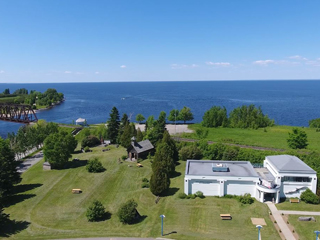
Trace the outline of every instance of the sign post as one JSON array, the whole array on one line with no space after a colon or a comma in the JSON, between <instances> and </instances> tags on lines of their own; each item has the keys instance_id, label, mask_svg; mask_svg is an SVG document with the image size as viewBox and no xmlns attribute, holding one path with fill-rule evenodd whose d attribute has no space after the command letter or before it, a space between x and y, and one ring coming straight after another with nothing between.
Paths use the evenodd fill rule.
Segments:
<instances>
[{"instance_id":1,"label":"sign post","mask_svg":"<svg viewBox=\"0 0 320 240\"><path fill-rule=\"evenodd\" d=\"M261 231L262 226L260 225L255 226L258 228L258 240L261 240L260 229Z\"/></svg>"},{"instance_id":2,"label":"sign post","mask_svg":"<svg viewBox=\"0 0 320 240\"><path fill-rule=\"evenodd\" d=\"M161 236L163 236L163 220L165 217L165 215L160 215L161 219Z\"/></svg>"}]
</instances>

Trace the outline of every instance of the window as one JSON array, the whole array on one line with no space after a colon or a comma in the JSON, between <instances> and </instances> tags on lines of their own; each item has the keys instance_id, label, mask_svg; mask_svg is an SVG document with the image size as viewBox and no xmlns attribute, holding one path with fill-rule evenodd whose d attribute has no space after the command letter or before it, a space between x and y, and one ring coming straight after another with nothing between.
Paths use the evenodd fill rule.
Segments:
<instances>
[{"instance_id":1,"label":"window","mask_svg":"<svg viewBox=\"0 0 320 240\"><path fill-rule=\"evenodd\" d=\"M312 179L308 177L296 177L286 176L281 178L281 182L311 182Z\"/></svg>"}]
</instances>

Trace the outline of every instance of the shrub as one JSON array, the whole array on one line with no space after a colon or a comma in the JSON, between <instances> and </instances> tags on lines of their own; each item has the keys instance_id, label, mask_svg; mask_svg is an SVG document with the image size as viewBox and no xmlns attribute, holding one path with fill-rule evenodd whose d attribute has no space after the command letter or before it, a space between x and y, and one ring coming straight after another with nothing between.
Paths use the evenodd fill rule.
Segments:
<instances>
[{"instance_id":1,"label":"shrub","mask_svg":"<svg viewBox=\"0 0 320 240\"><path fill-rule=\"evenodd\" d=\"M246 193L246 194L239 196L239 202L241 202L243 204L252 204L254 202L254 198L251 197L251 194Z\"/></svg>"},{"instance_id":2,"label":"shrub","mask_svg":"<svg viewBox=\"0 0 320 240\"><path fill-rule=\"evenodd\" d=\"M93 147L100 144L100 140L96 137L92 135L90 135L86 137L82 140L81 145L81 147L84 148L88 146L89 147Z\"/></svg>"},{"instance_id":3,"label":"shrub","mask_svg":"<svg viewBox=\"0 0 320 240\"><path fill-rule=\"evenodd\" d=\"M90 149L87 145L84 149L85 152L90 152Z\"/></svg>"},{"instance_id":4,"label":"shrub","mask_svg":"<svg viewBox=\"0 0 320 240\"><path fill-rule=\"evenodd\" d=\"M122 160L126 160L128 158L127 155L123 155L121 158Z\"/></svg>"},{"instance_id":5,"label":"shrub","mask_svg":"<svg viewBox=\"0 0 320 240\"><path fill-rule=\"evenodd\" d=\"M308 188L301 194L300 198L301 200L307 203L314 204L318 204L319 202L319 197L315 194Z\"/></svg>"},{"instance_id":6,"label":"shrub","mask_svg":"<svg viewBox=\"0 0 320 240\"><path fill-rule=\"evenodd\" d=\"M88 221L92 222L102 220L105 216L106 212L104 207L100 201L95 200L89 207L86 212L86 214Z\"/></svg>"},{"instance_id":7,"label":"shrub","mask_svg":"<svg viewBox=\"0 0 320 240\"><path fill-rule=\"evenodd\" d=\"M148 182L143 182L141 186L143 187L141 188L149 188L150 186Z\"/></svg>"},{"instance_id":8,"label":"shrub","mask_svg":"<svg viewBox=\"0 0 320 240\"><path fill-rule=\"evenodd\" d=\"M119 209L117 214L119 218L120 222L121 222L124 224L131 224L135 222L140 216L140 215L136 209L138 205L132 198L125 203L122 204Z\"/></svg>"},{"instance_id":9,"label":"shrub","mask_svg":"<svg viewBox=\"0 0 320 240\"><path fill-rule=\"evenodd\" d=\"M181 160L186 161L188 159L195 159L197 160L201 159L203 155L202 154L201 150L195 145L190 145L192 146L186 146L181 148L179 152L179 156Z\"/></svg>"},{"instance_id":10,"label":"shrub","mask_svg":"<svg viewBox=\"0 0 320 240\"><path fill-rule=\"evenodd\" d=\"M297 128L293 128L292 131L292 133L289 133L289 136L287 140L288 146L293 149L302 149L307 147L308 145L307 135L306 132Z\"/></svg>"},{"instance_id":11,"label":"shrub","mask_svg":"<svg viewBox=\"0 0 320 240\"><path fill-rule=\"evenodd\" d=\"M144 182L148 183L150 181L146 178L144 178L143 177L142 182Z\"/></svg>"},{"instance_id":12,"label":"shrub","mask_svg":"<svg viewBox=\"0 0 320 240\"><path fill-rule=\"evenodd\" d=\"M196 197L196 195L194 194L188 194L186 198L189 199L195 199Z\"/></svg>"},{"instance_id":13,"label":"shrub","mask_svg":"<svg viewBox=\"0 0 320 240\"><path fill-rule=\"evenodd\" d=\"M106 169L102 166L102 163L96 158L94 158L90 160L89 161L86 167L86 168L88 172L99 173L97 172L102 172Z\"/></svg>"},{"instance_id":14,"label":"shrub","mask_svg":"<svg viewBox=\"0 0 320 240\"><path fill-rule=\"evenodd\" d=\"M184 199L188 196L184 193L179 193L178 196L178 198L183 199Z\"/></svg>"},{"instance_id":15,"label":"shrub","mask_svg":"<svg viewBox=\"0 0 320 240\"><path fill-rule=\"evenodd\" d=\"M198 191L195 193L197 197L202 198L204 198L205 197L203 193L204 192Z\"/></svg>"}]
</instances>

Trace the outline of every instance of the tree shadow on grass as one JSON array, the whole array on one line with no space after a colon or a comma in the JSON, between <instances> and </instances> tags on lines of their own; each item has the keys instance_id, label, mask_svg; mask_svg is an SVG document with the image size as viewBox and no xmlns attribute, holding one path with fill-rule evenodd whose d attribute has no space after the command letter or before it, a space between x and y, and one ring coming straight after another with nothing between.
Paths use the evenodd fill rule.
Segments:
<instances>
[{"instance_id":1,"label":"tree shadow on grass","mask_svg":"<svg viewBox=\"0 0 320 240\"><path fill-rule=\"evenodd\" d=\"M172 231L172 232L164 234L164 236L171 235L172 234L176 234L178 232L176 231Z\"/></svg>"},{"instance_id":2,"label":"tree shadow on grass","mask_svg":"<svg viewBox=\"0 0 320 240\"><path fill-rule=\"evenodd\" d=\"M136 219L133 223L129 224L131 225L141 223L143 220L144 222L145 217L146 218L148 217L145 215L141 215L143 216L140 216L137 218Z\"/></svg>"},{"instance_id":3,"label":"tree shadow on grass","mask_svg":"<svg viewBox=\"0 0 320 240\"><path fill-rule=\"evenodd\" d=\"M171 178L175 178L181 176L181 173L179 172L174 172L171 176Z\"/></svg>"},{"instance_id":4,"label":"tree shadow on grass","mask_svg":"<svg viewBox=\"0 0 320 240\"><path fill-rule=\"evenodd\" d=\"M8 207L24 201L25 200L29 199L36 196L35 194L18 194L10 196L4 198L2 202L3 206L4 207Z\"/></svg>"},{"instance_id":5,"label":"tree shadow on grass","mask_svg":"<svg viewBox=\"0 0 320 240\"><path fill-rule=\"evenodd\" d=\"M2 225L0 223L0 237L10 237L10 236L18 233L21 231L26 229L30 224L29 222L24 221L8 220L7 222Z\"/></svg>"},{"instance_id":6,"label":"tree shadow on grass","mask_svg":"<svg viewBox=\"0 0 320 240\"><path fill-rule=\"evenodd\" d=\"M169 188L162 196L162 197L173 196L177 191L178 193L179 188Z\"/></svg>"},{"instance_id":7,"label":"tree shadow on grass","mask_svg":"<svg viewBox=\"0 0 320 240\"><path fill-rule=\"evenodd\" d=\"M13 190L12 191L13 194L17 194L25 192L39 187L43 185L44 184L37 183L35 184L21 184L14 186Z\"/></svg>"},{"instance_id":8,"label":"tree shadow on grass","mask_svg":"<svg viewBox=\"0 0 320 240\"><path fill-rule=\"evenodd\" d=\"M76 161L69 161L65 164L64 169L70 169L82 167L87 165L88 160L78 160Z\"/></svg>"}]
</instances>

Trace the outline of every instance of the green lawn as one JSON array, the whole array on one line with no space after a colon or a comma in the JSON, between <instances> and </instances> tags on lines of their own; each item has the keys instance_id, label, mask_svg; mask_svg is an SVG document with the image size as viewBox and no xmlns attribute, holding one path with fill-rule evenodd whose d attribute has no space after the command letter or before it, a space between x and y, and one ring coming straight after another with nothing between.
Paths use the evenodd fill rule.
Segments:
<instances>
[{"instance_id":1,"label":"green lawn","mask_svg":"<svg viewBox=\"0 0 320 240\"><path fill-rule=\"evenodd\" d=\"M298 218L301 216L297 215L289 215L289 224L291 224L294 228L297 233L298 233L299 237L300 240L305 240L316 239L316 235L313 231L320 230L319 224L320 218L320 216L313 216L316 220L316 222L312 221L308 222L303 221L299 221Z\"/></svg>"},{"instance_id":2,"label":"green lawn","mask_svg":"<svg viewBox=\"0 0 320 240\"><path fill-rule=\"evenodd\" d=\"M288 138L288 132L291 132L293 127L289 126L276 126L272 127L266 127L266 131L262 128L257 130L253 129L227 128L206 128L210 131L206 139L212 141L220 141L226 143L230 143L241 144L251 146L256 146L272 148L283 149L289 150L286 139ZM316 132L316 129L298 127L307 133L309 145L307 149L312 150L320 150L320 132ZM200 127L200 124L193 124L188 127L193 130L194 130ZM196 138L196 134L195 133L191 134L184 134L184 136L189 137Z\"/></svg>"},{"instance_id":3,"label":"green lawn","mask_svg":"<svg viewBox=\"0 0 320 240\"><path fill-rule=\"evenodd\" d=\"M266 219L267 225L262 229L263 239L281 239L269 219L267 205L257 202L247 206L239 203L234 199L226 199L211 197L203 199L186 199L182 200L177 198L178 193L183 192L183 182L185 166L185 162L181 162L177 167L177 177L171 179L171 187L169 196L160 199L159 203L155 205L155 198L148 189L141 189L142 177L150 178L151 170L150 160L142 161L143 167L139 168L133 163L118 163L118 158L125 154L125 149L111 146L111 150L103 153L100 148L95 148L93 153L80 153L73 156L83 160L96 155L102 162L107 171L95 174L86 172L85 165L62 170L42 171L42 162L37 164L22 175L23 181L17 188L18 195L12 198L10 207L6 208L5 212L10 214L11 218L17 220L17 230L15 234L11 235L10 239L48 239L86 237L117 236L138 237L160 237L160 215L165 213L164 228L164 233L178 232L167 235L168 238L181 239L241 239L252 240L257 238L257 229L251 222L250 217L260 217ZM119 222L116 212L121 204L130 198L135 199L138 203L138 212L145 217L142 222L132 225L124 225ZM88 222L85 216L86 209L94 199L100 200L111 214L111 218L102 222L92 223ZM230 221L221 221L219 215L221 213L230 213L234 218ZM80 188L84 191L81 195L71 194L72 188Z\"/></svg>"},{"instance_id":4,"label":"green lawn","mask_svg":"<svg viewBox=\"0 0 320 240\"><path fill-rule=\"evenodd\" d=\"M284 210L301 211L319 211L320 213L320 204L315 204L317 205L312 204L308 204L304 202L296 203L291 203L286 201L278 204L276 206L278 210Z\"/></svg>"}]
</instances>

